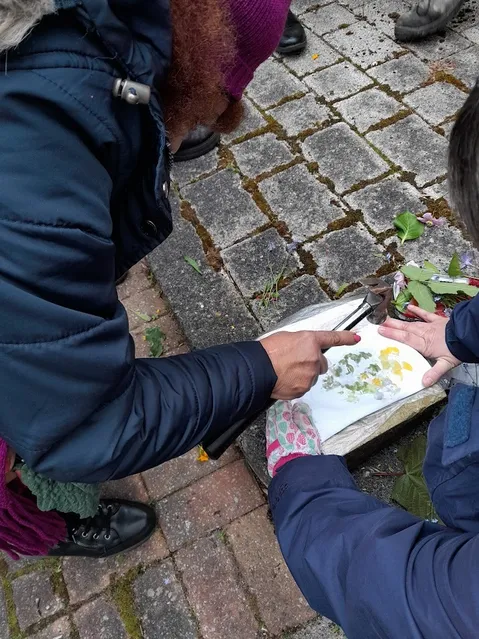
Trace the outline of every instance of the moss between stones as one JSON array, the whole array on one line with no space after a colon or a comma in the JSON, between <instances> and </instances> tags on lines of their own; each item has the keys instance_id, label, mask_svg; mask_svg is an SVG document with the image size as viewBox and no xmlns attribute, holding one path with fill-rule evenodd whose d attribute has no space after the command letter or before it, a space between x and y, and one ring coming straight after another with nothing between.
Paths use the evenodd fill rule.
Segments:
<instances>
[{"instance_id":1,"label":"moss between stones","mask_svg":"<svg viewBox=\"0 0 479 639\"><path fill-rule=\"evenodd\" d=\"M187 201L183 200L180 206L180 213L182 217L193 225L197 234L201 241L206 260L213 270L218 271L223 267L223 261L220 255L220 252L214 244L213 240L204 226L199 221L193 208Z\"/></svg>"},{"instance_id":2,"label":"moss between stones","mask_svg":"<svg viewBox=\"0 0 479 639\"><path fill-rule=\"evenodd\" d=\"M448 70L442 69L438 69L431 72L431 74L421 86L425 87L432 84L436 82L443 82L451 84L466 93L470 93L469 89L465 83L457 78L453 75Z\"/></svg>"},{"instance_id":3,"label":"moss between stones","mask_svg":"<svg viewBox=\"0 0 479 639\"><path fill-rule=\"evenodd\" d=\"M460 225L460 220L456 215L450 208L446 200L442 197L438 199L434 199L427 197L429 198L425 198L425 202L427 209L433 216L437 218L444 217L454 225Z\"/></svg>"},{"instance_id":4,"label":"moss between stones","mask_svg":"<svg viewBox=\"0 0 479 639\"><path fill-rule=\"evenodd\" d=\"M289 162L284 164L279 165L268 171L264 172L260 174L255 178L255 182L258 182L264 180L284 171L294 166L303 162L303 158L299 156Z\"/></svg>"},{"instance_id":5,"label":"moss between stones","mask_svg":"<svg viewBox=\"0 0 479 639\"><path fill-rule=\"evenodd\" d=\"M272 211L264 197L260 191L257 184L254 179L245 178L242 182L243 187L252 197L254 201L257 206L266 217L270 220L275 223L277 219L276 215Z\"/></svg>"},{"instance_id":6,"label":"moss between stones","mask_svg":"<svg viewBox=\"0 0 479 639\"><path fill-rule=\"evenodd\" d=\"M229 166L236 167L236 163L235 158L231 150L222 144L218 148L218 159L219 157L217 168L220 170L225 168Z\"/></svg>"},{"instance_id":7,"label":"moss between stones","mask_svg":"<svg viewBox=\"0 0 479 639\"><path fill-rule=\"evenodd\" d=\"M50 577L50 581L53 591L65 604L69 602L69 598L67 588L63 576L62 570L62 566L60 562L58 562L56 568L52 572Z\"/></svg>"},{"instance_id":8,"label":"moss between stones","mask_svg":"<svg viewBox=\"0 0 479 639\"><path fill-rule=\"evenodd\" d=\"M363 180L355 184L342 194L344 195L348 195L355 192L360 190L366 187L377 183L381 181L395 172L394 168L391 168L390 170L374 178L370 179Z\"/></svg>"},{"instance_id":9,"label":"moss between stones","mask_svg":"<svg viewBox=\"0 0 479 639\"><path fill-rule=\"evenodd\" d=\"M126 576L114 583L111 587L111 596L118 609L122 621L128 634L131 639L142 639L143 635L140 622L137 616L134 599L132 591L132 584L140 572L140 568L135 568L128 572Z\"/></svg>"},{"instance_id":10,"label":"moss between stones","mask_svg":"<svg viewBox=\"0 0 479 639\"><path fill-rule=\"evenodd\" d=\"M374 131L383 129L407 117L413 113L409 108L404 108L394 115L387 118L382 119L377 123L373 125L368 129L367 133Z\"/></svg>"},{"instance_id":11,"label":"moss between stones","mask_svg":"<svg viewBox=\"0 0 479 639\"><path fill-rule=\"evenodd\" d=\"M270 124L266 124L266 125L260 128L250 132L244 134L236 138L232 141L232 145L237 145L266 133L271 132L272 128ZM218 167L221 168L223 167Z\"/></svg>"},{"instance_id":12,"label":"moss between stones","mask_svg":"<svg viewBox=\"0 0 479 639\"><path fill-rule=\"evenodd\" d=\"M23 634L20 630L16 614L15 606L13 598L13 592L11 582L5 578L2 578L2 581L5 598L5 604L7 617L7 621L10 632L11 639L22 639Z\"/></svg>"}]
</instances>

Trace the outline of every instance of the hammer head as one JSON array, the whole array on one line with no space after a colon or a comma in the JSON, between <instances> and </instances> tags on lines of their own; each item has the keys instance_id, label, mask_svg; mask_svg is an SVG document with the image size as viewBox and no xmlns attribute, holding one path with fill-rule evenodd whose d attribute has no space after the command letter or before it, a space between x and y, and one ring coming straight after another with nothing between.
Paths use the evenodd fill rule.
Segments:
<instances>
[{"instance_id":1,"label":"hammer head","mask_svg":"<svg viewBox=\"0 0 479 639\"><path fill-rule=\"evenodd\" d=\"M388 318L388 308L393 296L392 286L383 280L376 278L368 278L360 282L369 289L365 299L366 302L371 306L372 310L367 318L369 322L378 325L383 323Z\"/></svg>"}]
</instances>

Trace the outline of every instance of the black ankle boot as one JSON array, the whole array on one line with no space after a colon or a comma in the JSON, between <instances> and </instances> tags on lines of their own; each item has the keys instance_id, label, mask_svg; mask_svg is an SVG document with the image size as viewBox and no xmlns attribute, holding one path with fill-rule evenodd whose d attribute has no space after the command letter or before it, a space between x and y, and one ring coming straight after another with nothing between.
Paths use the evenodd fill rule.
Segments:
<instances>
[{"instance_id":1,"label":"black ankle boot","mask_svg":"<svg viewBox=\"0 0 479 639\"><path fill-rule=\"evenodd\" d=\"M211 130L205 126L199 126L192 131L191 131L181 144L178 150L173 156L175 162L180 162L192 160L201 157L214 149L220 143L220 134Z\"/></svg>"},{"instance_id":2,"label":"black ankle boot","mask_svg":"<svg viewBox=\"0 0 479 639\"><path fill-rule=\"evenodd\" d=\"M128 550L140 545L148 539L154 531L156 526L156 518L155 511L145 504L123 500L103 499L100 503L97 516L81 520L77 514L62 515L66 521L68 533L67 539L50 550L49 554L53 556L73 556L103 558Z\"/></svg>"},{"instance_id":3,"label":"black ankle boot","mask_svg":"<svg viewBox=\"0 0 479 639\"><path fill-rule=\"evenodd\" d=\"M298 53L304 50L307 43L306 34L302 25L293 13L289 10L285 28L279 44L277 48L277 52L284 55L287 54Z\"/></svg>"}]
</instances>

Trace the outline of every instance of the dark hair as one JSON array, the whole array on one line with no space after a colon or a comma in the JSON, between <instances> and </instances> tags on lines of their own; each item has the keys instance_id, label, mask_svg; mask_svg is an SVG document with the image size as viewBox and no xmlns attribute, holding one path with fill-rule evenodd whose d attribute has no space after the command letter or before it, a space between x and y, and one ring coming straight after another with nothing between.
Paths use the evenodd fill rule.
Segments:
<instances>
[{"instance_id":1,"label":"dark hair","mask_svg":"<svg viewBox=\"0 0 479 639\"><path fill-rule=\"evenodd\" d=\"M449 148L449 185L452 199L455 209L464 223L476 246L479 246L479 164L478 160L479 146L479 87L477 83L462 108L452 131Z\"/></svg>"}]
</instances>

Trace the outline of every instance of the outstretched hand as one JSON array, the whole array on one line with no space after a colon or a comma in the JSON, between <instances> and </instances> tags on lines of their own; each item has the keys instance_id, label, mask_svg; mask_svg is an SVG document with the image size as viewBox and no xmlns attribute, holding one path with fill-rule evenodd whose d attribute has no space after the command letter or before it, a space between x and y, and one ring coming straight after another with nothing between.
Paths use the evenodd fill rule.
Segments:
<instances>
[{"instance_id":1,"label":"outstretched hand","mask_svg":"<svg viewBox=\"0 0 479 639\"><path fill-rule=\"evenodd\" d=\"M447 346L445 332L448 319L435 315L411 304L407 309L424 322L409 322L396 320L389 318L377 331L383 336L411 346L425 357L435 359L436 363L424 376L422 381L425 387L431 386L441 379L447 372L462 363L452 355Z\"/></svg>"}]
</instances>

